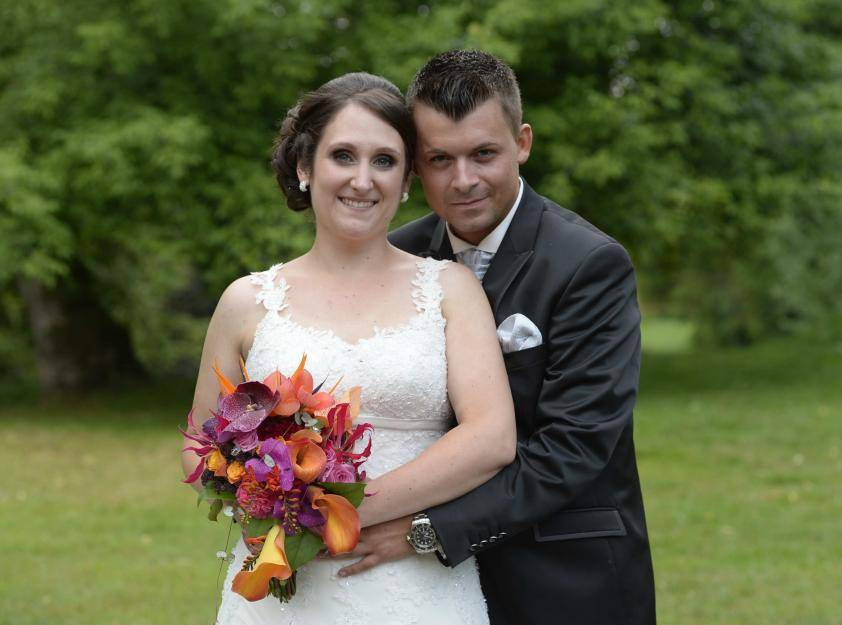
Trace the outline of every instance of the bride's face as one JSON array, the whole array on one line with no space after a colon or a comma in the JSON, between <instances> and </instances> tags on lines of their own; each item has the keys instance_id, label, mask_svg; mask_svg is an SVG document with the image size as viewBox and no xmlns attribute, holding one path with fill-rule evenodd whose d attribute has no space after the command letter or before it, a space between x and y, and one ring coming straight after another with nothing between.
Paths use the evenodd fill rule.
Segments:
<instances>
[{"instance_id":1,"label":"bride's face","mask_svg":"<svg viewBox=\"0 0 842 625\"><path fill-rule=\"evenodd\" d=\"M318 143L310 172L298 171L299 179L309 180L311 200L318 227L339 237L358 239L376 235L385 236L389 223L396 212L401 195L408 185L405 173L406 154L401 136L394 128L366 108L352 102L340 110L326 126Z\"/></svg>"}]
</instances>

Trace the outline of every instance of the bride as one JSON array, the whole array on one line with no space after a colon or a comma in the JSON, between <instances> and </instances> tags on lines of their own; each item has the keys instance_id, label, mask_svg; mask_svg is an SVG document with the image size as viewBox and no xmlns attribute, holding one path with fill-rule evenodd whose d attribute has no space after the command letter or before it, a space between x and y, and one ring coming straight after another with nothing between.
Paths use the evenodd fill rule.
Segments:
<instances>
[{"instance_id":1,"label":"bride","mask_svg":"<svg viewBox=\"0 0 842 625\"><path fill-rule=\"evenodd\" d=\"M316 380L343 381L337 392L358 384L363 387L360 421L375 425L371 457L364 466L370 479L359 513L362 527L413 514L457 497L480 485L513 459L515 446L514 410L493 320L483 289L470 271L451 262L418 258L398 250L387 242L388 226L408 188L416 132L399 90L385 79L360 72L339 77L303 97L287 115L275 145L273 167L291 210L313 209L317 229L312 247L304 256L234 281L223 294L208 327L194 398L194 411L201 422L217 404L217 383L211 366L216 359L229 379L239 378L239 358L243 355L251 379L262 379L277 369L289 374L306 351L308 368ZM351 578L336 575L344 563L329 559L311 561L298 572L297 595L284 605L273 597L250 603L231 591L231 582L248 551L240 539L225 581L218 625L377 623L487 624L488 619L473 558L452 569L442 566L432 554L398 560ZM197 456L185 451L182 462L189 473L196 466ZM448 430L454 413L457 425Z\"/></svg>"}]
</instances>

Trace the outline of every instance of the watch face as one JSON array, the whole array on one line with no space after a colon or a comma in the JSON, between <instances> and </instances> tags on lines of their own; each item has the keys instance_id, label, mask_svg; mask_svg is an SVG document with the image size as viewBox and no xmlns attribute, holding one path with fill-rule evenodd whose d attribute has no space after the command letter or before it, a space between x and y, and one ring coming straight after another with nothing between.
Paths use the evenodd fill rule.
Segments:
<instances>
[{"instance_id":1,"label":"watch face","mask_svg":"<svg viewBox=\"0 0 842 625\"><path fill-rule=\"evenodd\" d=\"M434 550L436 546L436 536L435 532L430 524L424 523L422 524L415 524L412 528L412 540L416 549L422 549Z\"/></svg>"}]
</instances>

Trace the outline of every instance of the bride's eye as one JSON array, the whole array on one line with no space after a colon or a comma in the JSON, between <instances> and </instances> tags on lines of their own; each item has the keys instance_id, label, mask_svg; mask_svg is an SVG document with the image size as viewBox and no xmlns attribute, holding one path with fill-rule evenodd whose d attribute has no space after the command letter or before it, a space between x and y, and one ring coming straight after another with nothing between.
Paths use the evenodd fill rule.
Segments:
<instances>
[{"instance_id":1,"label":"bride's eye","mask_svg":"<svg viewBox=\"0 0 842 625\"><path fill-rule=\"evenodd\" d=\"M340 163L350 163L354 161L354 159L350 152L346 150L336 150L331 155L334 160Z\"/></svg>"},{"instance_id":2,"label":"bride's eye","mask_svg":"<svg viewBox=\"0 0 842 625\"><path fill-rule=\"evenodd\" d=\"M391 167L395 164L396 160L392 156L386 155L379 155L373 160L373 164L377 167L383 168L387 168Z\"/></svg>"}]
</instances>

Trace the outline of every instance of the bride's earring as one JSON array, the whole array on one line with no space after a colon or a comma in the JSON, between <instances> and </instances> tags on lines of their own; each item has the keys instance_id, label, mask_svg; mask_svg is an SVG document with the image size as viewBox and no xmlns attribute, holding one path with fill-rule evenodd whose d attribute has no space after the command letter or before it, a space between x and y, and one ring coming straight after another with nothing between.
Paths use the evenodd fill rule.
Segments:
<instances>
[{"instance_id":1,"label":"bride's earring","mask_svg":"<svg viewBox=\"0 0 842 625\"><path fill-rule=\"evenodd\" d=\"M409 197L409 193L406 191L404 191L401 197L401 201L402 203L406 203L408 201Z\"/></svg>"},{"instance_id":2,"label":"bride's earring","mask_svg":"<svg viewBox=\"0 0 842 625\"><path fill-rule=\"evenodd\" d=\"M308 189L308 182L305 180L301 180L299 184L299 189L302 193L306 193Z\"/></svg>"}]
</instances>

